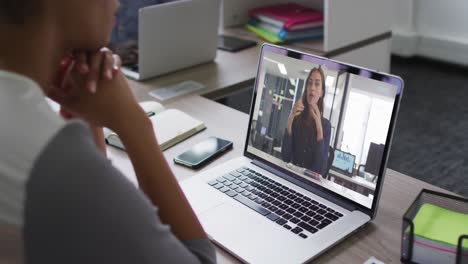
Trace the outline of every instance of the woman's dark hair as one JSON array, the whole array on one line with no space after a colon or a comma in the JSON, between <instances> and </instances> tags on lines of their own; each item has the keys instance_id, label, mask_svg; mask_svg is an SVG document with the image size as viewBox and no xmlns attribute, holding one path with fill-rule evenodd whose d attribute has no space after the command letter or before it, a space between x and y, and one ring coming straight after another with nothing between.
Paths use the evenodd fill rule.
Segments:
<instances>
[{"instance_id":1,"label":"woman's dark hair","mask_svg":"<svg viewBox=\"0 0 468 264\"><path fill-rule=\"evenodd\" d=\"M16 24L24 24L28 17L32 16L36 10L37 6L40 1L36 0L0 0L0 19L1 23Z\"/></svg>"},{"instance_id":2,"label":"woman's dark hair","mask_svg":"<svg viewBox=\"0 0 468 264\"><path fill-rule=\"evenodd\" d=\"M312 69L311 69L307 77L303 94L302 98L302 102L304 106L304 110L302 116L302 117L304 121L309 120L309 106L307 100L308 92L309 80L311 76L314 72L318 72L320 74L322 81L322 96L319 100L317 104L320 111L321 115L323 115L324 107L324 98L326 93L325 82L325 75L321 67L316 67Z\"/></svg>"}]
</instances>

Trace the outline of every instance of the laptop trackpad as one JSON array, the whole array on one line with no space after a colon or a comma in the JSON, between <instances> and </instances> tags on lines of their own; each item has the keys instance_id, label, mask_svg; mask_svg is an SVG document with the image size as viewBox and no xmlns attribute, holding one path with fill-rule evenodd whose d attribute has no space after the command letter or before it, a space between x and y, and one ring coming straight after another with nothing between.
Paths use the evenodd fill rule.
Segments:
<instances>
[{"instance_id":1,"label":"laptop trackpad","mask_svg":"<svg viewBox=\"0 0 468 264\"><path fill-rule=\"evenodd\" d=\"M263 254L262 259L258 259L260 256L255 252L270 252L267 258L271 257L271 263L282 262L281 258L287 256L284 252L284 245L288 245L288 243L296 243L302 239L297 236L290 235L284 228L262 216L249 208L230 204L224 203L201 214L200 219L204 228L211 238L233 252L235 255L240 256L247 262L268 262ZM287 258L281 263L288 263ZM279 238L282 243L277 243Z\"/></svg>"}]
</instances>

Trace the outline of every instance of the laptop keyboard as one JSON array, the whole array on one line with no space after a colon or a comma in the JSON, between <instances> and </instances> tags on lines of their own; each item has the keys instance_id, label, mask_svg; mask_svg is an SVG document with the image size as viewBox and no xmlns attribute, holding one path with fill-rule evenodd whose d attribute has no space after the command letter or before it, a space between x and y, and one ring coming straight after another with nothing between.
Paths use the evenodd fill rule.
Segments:
<instances>
[{"instance_id":1,"label":"laptop keyboard","mask_svg":"<svg viewBox=\"0 0 468 264\"><path fill-rule=\"evenodd\" d=\"M310 235L315 233L329 225L344 215L332 209L265 176L249 168L243 167L209 182L208 184L250 208L260 214L282 226L287 230L305 239Z\"/></svg>"}]
</instances>

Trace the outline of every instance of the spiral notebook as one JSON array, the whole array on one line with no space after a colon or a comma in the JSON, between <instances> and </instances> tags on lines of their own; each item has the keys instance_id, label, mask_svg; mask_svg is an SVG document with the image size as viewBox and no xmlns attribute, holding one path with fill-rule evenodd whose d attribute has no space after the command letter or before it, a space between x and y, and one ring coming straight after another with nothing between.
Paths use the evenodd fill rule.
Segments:
<instances>
[{"instance_id":1,"label":"spiral notebook","mask_svg":"<svg viewBox=\"0 0 468 264\"><path fill-rule=\"evenodd\" d=\"M205 124L201 121L177 109L166 109L161 105L154 108L155 102L151 102L153 106L152 106L151 111L145 109L145 103L139 103L146 112L153 124L154 132L160 146L161 150L165 150L190 137L206 128ZM104 129L104 133L107 144L124 150L125 149L123 144L116 133L108 129Z\"/></svg>"}]
</instances>

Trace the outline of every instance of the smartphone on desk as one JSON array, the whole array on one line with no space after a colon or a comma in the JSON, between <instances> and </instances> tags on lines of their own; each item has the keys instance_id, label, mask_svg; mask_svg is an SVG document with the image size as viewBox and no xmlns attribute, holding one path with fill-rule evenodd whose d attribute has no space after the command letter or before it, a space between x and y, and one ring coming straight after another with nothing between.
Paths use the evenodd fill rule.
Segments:
<instances>
[{"instance_id":1,"label":"smartphone on desk","mask_svg":"<svg viewBox=\"0 0 468 264\"><path fill-rule=\"evenodd\" d=\"M226 140L215 137L211 137L195 145L190 149L174 158L174 162L181 165L196 169L206 164L213 159L228 150L232 148L233 144L231 141Z\"/></svg>"},{"instance_id":2,"label":"smartphone on desk","mask_svg":"<svg viewBox=\"0 0 468 264\"><path fill-rule=\"evenodd\" d=\"M221 35L219 36L218 37L218 49L219 49L231 52L235 52L252 47L257 45L257 42L250 40L241 39L236 37Z\"/></svg>"}]
</instances>

